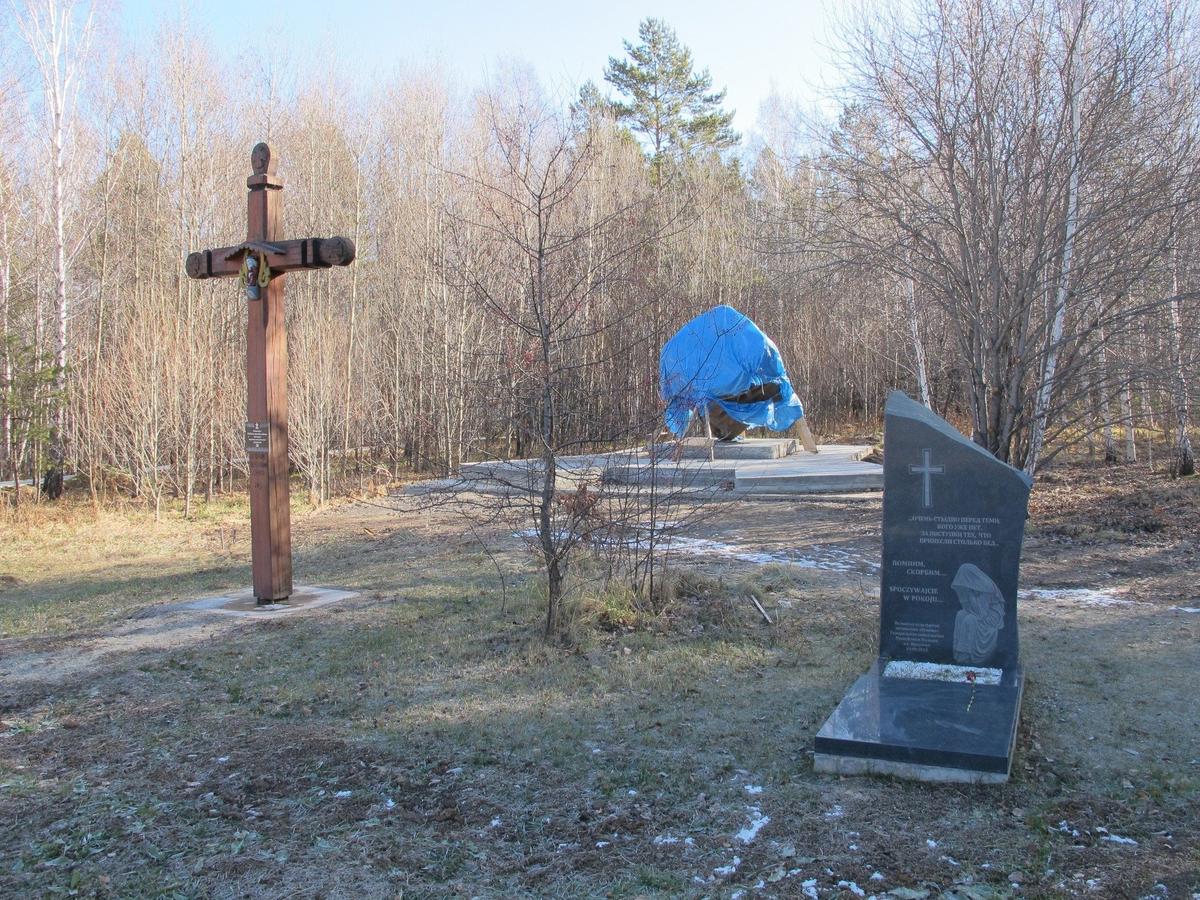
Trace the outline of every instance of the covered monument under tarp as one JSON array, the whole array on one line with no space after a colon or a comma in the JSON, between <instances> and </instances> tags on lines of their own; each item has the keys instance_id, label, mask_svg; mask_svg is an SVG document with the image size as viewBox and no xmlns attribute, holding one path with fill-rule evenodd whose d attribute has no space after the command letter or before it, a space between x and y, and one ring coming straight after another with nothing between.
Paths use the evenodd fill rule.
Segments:
<instances>
[{"instance_id":1,"label":"covered monument under tarp","mask_svg":"<svg viewBox=\"0 0 1200 900\"><path fill-rule=\"evenodd\" d=\"M776 346L748 317L727 305L720 305L687 322L664 346L660 355L660 382L662 396L666 404L665 421L668 429L679 438L684 436L695 412L707 412L713 435L720 439L731 440L750 427L760 426L784 432L805 415L802 406L793 389Z\"/></svg>"}]
</instances>

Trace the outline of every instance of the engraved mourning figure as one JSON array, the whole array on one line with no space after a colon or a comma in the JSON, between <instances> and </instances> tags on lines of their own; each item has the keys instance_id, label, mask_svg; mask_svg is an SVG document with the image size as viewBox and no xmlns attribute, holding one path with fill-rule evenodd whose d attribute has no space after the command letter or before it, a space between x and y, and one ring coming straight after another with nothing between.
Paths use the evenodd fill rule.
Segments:
<instances>
[{"instance_id":1,"label":"engraved mourning figure","mask_svg":"<svg viewBox=\"0 0 1200 900\"><path fill-rule=\"evenodd\" d=\"M985 573L974 564L966 563L960 566L951 584L962 608L956 615L953 638L953 655L956 662L963 665L987 665L995 653L998 635L1004 624L1005 603L999 588Z\"/></svg>"}]
</instances>

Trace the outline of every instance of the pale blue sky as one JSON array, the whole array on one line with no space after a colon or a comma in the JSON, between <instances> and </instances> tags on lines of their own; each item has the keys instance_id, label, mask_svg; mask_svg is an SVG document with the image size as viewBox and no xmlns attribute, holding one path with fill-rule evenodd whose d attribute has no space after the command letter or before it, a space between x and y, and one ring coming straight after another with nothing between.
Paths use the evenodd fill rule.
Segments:
<instances>
[{"instance_id":1,"label":"pale blue sky","mask_svg":"<svg viewBox=\"0 0 1200 900\"><path fill-rule=\"evenodd\" d=\"M748 132L755 123L761 102L774 90L808 108L818 104L821 87L833 86L839 80L828 49L835 0L758 0L754 3L609 0L602 2L480 2L473 0L415 3L360 0L335 4L313 0L199 0L186 4L192 23L203 23L216 47L232 59L247 50L258 22L289 40L301 60L325 55L331 48L362 77L391 71L398 62L420 63L435 59L456 73L465 85L481 85L500 60L515 58L532 64L550 91L565 97L571 87L591 78L602 84L602 71L609 55L621 55L623 38L636 42L638 22L647 15L665 19L692 50L698 65L709 67L716 87L728 87L727 108L737 109L735 127ZM139 43L149 40L164 19L177 19L181 4L159 0L119 0L121 31Z\"/></svg>"}]
</instances>

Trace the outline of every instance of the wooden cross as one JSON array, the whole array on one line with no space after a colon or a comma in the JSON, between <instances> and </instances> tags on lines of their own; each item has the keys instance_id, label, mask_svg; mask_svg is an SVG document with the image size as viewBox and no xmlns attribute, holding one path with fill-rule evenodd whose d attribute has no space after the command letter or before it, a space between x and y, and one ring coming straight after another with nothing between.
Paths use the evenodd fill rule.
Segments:
<instances>
[{"instance_id":1,"label":"wooden cross","mask_svg":"<svg viewBox=\"0 0 1200 900\"><path fill-rule=\"evenodd\" d=\"M185 266L188 276L196 279L241 276L248 307L247 348L247 421L245 427L245 449L249 460L253 590L259 605L285 599L292 593L287 412L287 357L283 275L290 271L348 265L355 259L355 244L345 237L280 240L282 180L276 175L277 160L267 143L258 143L251 152L252 175L248 179L247 241L239 245L189 253Z\"/></svg>"}]
</instances>

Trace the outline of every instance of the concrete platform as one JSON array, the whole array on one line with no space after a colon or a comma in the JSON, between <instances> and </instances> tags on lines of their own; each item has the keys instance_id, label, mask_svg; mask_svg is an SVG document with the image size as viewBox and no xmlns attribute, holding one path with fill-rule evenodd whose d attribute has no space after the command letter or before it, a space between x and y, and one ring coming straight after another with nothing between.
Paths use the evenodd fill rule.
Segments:
<instances>
[{"instance_id":1,"label":"concrete platform","mask_svg":"<svg viewBox=\"0 0 1200 900\"><path fill-rule=\"evenodd\" d=\"M661 485L679 488L715 487L746 494L798 494L882 490L882 466L862 461L871 451L872 447L856 445L822 445L817 455L803 450L780 458L756 458L753 454L740 458L709 461L684 458L676 462L664 460L651 467L648 455L642 454L631 464L611 467L605 474L606 480L616 483L649 484L654 477Z\"/></svg>"},{"instance_id":2,"label":"concrete platform","mask_svg":"<svg viewBox=\"0 0 1200 900\"><path fill-rule=\"evenodd\" d=\"M882 466L862 461L873 449L866 445L824 445L816 455L800 448L789 455L778 455L792 448L792 439L748 439L742 442L720 445L723 455L712 461L707 458L707 441L702 448L696 443L685 443L682 458L672 461L673 444L656 444L656 462L644 448L559 458L556 478L560 490L572 490L582 483L597 486L601 484L658 485L664 489L724 491L752 495L778 495L872 491L882 490ZM540 459L485 461L464 465L454 486L475 490L526 492L540 489L542 476ZM700 458L688 458L693 452Z\"/></svg>"},{"instance_id":3,"label":"concrete platform","mask_svg":"<svg viewBox=\"0 0 1200 900\"><path fill-rule=\"evenodd\" d=\"M256 603L252 587L223 595L199 599L180 604L178 608L197 610L258 619L271 619L325 606L357 595L357 593L345 590L304 585L295 585L292 595L286 600L260 606Z\"/></svg>"}]
</instances>

